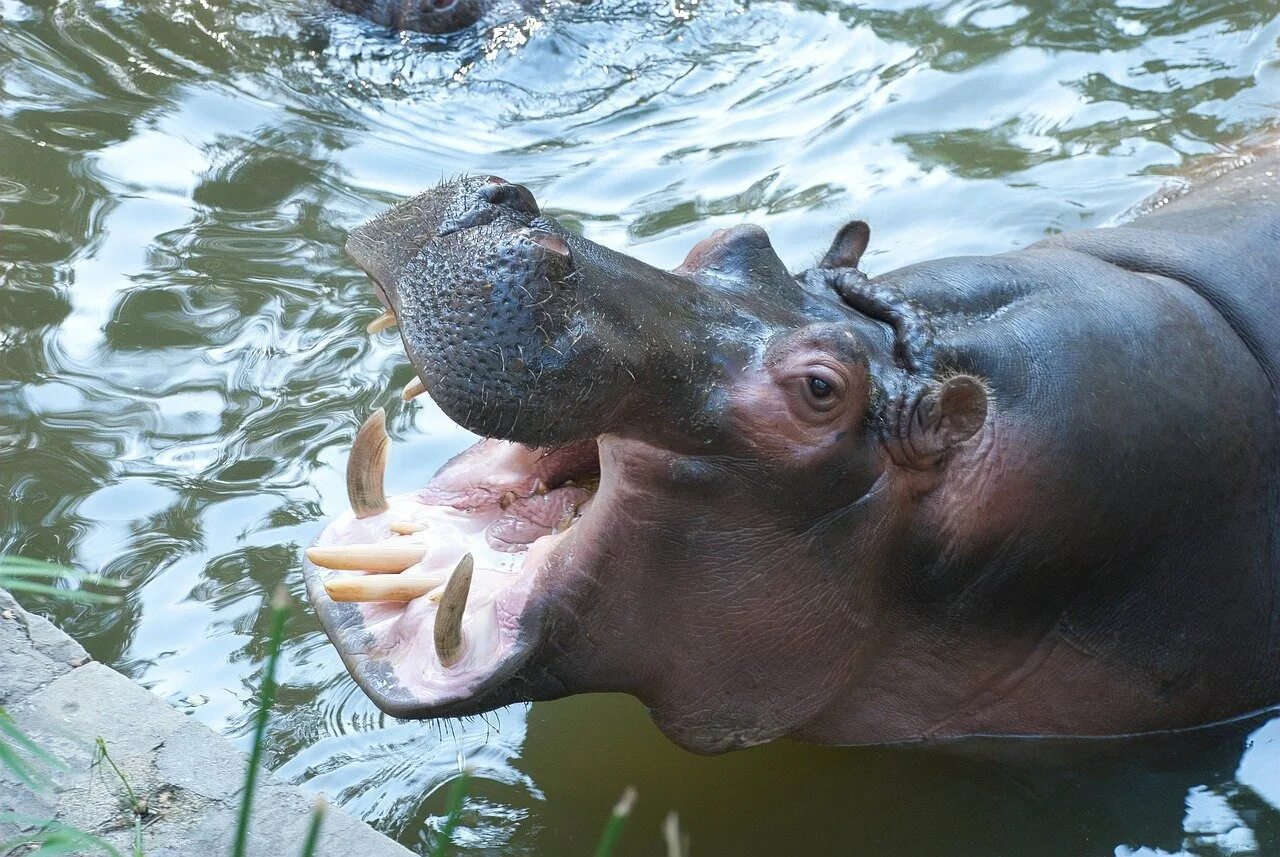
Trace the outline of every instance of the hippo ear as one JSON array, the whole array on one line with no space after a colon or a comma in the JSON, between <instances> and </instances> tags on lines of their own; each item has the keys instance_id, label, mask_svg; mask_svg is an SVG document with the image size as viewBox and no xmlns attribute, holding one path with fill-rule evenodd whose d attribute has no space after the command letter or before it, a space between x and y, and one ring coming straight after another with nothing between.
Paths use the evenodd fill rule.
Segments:
<instances>
[{"instance_id":1,"label":"hippo ear","mask_svg":"<svg viewBox=\"0 0 1280 857\"><path fill-rule=\"evenodd\" d=\"M985 422L988 410L988 391L978 379L968 375L955 375L924 393L913 412L908 429L907 447L920 463L933 463L950 449L976 435Z\"/></svg>"},{"instance_id":2,"label":"hippo ear","mask_svg":"<svg viewBox=\"0 0 1280 857\"><path fill-rule=\"evenodd\" d=\"M829 269L850 268L857 268L861 258L869 243L870 235L870 227L864 220L852 220L839 230L830 248L817 267Z\"/></svg>"}]
</instances>

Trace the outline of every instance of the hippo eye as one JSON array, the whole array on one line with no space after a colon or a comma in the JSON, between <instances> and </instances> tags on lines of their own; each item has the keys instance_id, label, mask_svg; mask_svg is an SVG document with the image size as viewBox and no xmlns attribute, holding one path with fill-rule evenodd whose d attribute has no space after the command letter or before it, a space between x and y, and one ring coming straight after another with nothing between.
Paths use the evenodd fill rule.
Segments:
<instances>
[{"instance_id":1,"label":"hippo eye","mask_svg":"<svg viewBox=\"0 0 1280 857\"><path fill-rule=\"evenodd\" d=\"M801 376L803 397L811 413L815 412L824 413L833 411L839 407L844 391L844 382L836 373L823 370Z\"/></svg>"}]
</instances>

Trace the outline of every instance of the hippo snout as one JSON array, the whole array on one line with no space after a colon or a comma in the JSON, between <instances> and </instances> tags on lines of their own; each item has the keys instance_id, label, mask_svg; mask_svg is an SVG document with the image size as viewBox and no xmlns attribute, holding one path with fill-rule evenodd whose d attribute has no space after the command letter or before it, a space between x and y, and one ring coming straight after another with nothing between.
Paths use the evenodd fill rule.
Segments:
<instances>
[{"instance_id":1,"label":"hippo snout","mask_svg":"<svg viewBox=\"0 0 1280 857\"><path fill-rule=\"evenodd\" d=\"M562 443L597 433L618 403L606 393L627 370L624 350L607 348L590 309L591 283L598 282L584 242L541 213L530 191L495 177L474 177L439 186L352 233L347 249L376 280L390 303L412 362L439 405L450 416L477 433L533 443Z\"/></svg>"},{"instance_id":2,"label":"hippo snout","mask_svg":"<svg viewBox=\"0 0 1280 857\"><path fill-rule=\"evenodd\" d=\"M571 233L541 210L529 189L488 175L446 183L402 204L351 233L347 251L375 279L393 313L411 361L436 403L453 419L478 434L536 445L560 445L626 427L647 426L660 433L701 413L703 400L729 364L726 349L750 350L748 328L740 323L743 289L726 287L697 273L664 271ZM756 252L747 268L762 268ZM782 279L795 289L779 261Z\"/></svg>"}]
</instances>

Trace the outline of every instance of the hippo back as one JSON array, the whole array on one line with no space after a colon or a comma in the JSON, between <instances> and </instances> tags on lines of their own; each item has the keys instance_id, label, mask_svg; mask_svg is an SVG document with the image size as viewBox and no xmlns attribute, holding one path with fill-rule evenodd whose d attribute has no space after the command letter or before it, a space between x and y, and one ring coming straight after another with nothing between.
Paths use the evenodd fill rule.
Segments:
<instances>
[{"instance_id":1,"label":"hippo back","mask_svg":"<svg viewBox=\"0 0 1280 857\"><path fill-rule=\"evenodd\" d=\"M1273 145L1259 152L1243 156L1205 183L1176 198L1160 198L1135 220L1117 228L1072 232L1043 241L1038 246L1060 246L1089 254L1130 271L1167 277L1193 288L1231 325L1264 369L1273 390L1280 390L1280 147Z\"/></svg>"}]
</instances>

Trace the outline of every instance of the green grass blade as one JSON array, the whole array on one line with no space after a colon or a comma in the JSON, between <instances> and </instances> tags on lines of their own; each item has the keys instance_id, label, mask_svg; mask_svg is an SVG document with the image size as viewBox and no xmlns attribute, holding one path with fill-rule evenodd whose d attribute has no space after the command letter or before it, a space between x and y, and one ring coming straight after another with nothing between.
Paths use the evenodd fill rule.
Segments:
<instances>
[{"instance_id":1,"label":"green grass blade","mask_svg":"<svg viewBox=\"0 0 1280 857\"><path fill-rule=\"evenodd\" d=\"M449 793L445 819L443 823L439 834L430 852L428 857L446 857L451 848L453 834L460 820L461 813L469 790L470 778L469 770L463 770L451 785Z\"/></svg>"},{"instance_id":2,"label":"green grass blade","mask_svg":"<svg viewBox=\"0 0 1280 857\"><path fill-rule=\"evenodd\" d=\"M318 846L320 833L327 811L327 803L323 796L318 796L314 804L308 830L300 857L313 857L315 851Z\"/></svg>"},{"instance_id":3,"label":"green grass blade","mask_svg":"<svg viewBox=\"0 0 1280 857\"><path fill-rule=\"evenodd\" d=\"M636 789L632 786L627 786L614 808L610 818L605 827L595 852L595 857L610 857L617 844L627 819L630 815L637 798Z\"/></svg>"},{"instance_id":4,"label":"green grass blade","mask_svg":"<svg viewBox=\"0 0 1280 857\"><path fill-rule=\"evenodd\" d=\"M40 829L28 834L23 834L0 843L0 854L8 854L20 846L38 846L33 850L28 850L26 854L47 857L68 854L85 854L97 851L113 857L124 857L112 844L94 835L57 821L10 813L0 813L0 822L38 825Z\"/></svg>"},{"instance_id":5,"label":"green grass blade","mask_svg":"<svg viewBox=\"0 0 1280 857\"><path fill-rule=\"evenodd\" d=\"M102 605L119 603L119 597L78 588L70 589L57 586L57 581L71 580L82 586L88 585L112 589L122 589L125 583L62 566L22 557L1 556L0 561L0 587L17 592L45 595L69 602Z\"/></svg>"},{"instance_id":6,"label":"green grass blade","mask_svg":"<svg viewBox=\"0 0 1280 857\"><path fill-rule=\"evenodd\" d=\"M142 845L142 816L135 813L134 824L133 848L131 857L145 857Z\"/></svg>"},{"instance_id":7,"label":"green grass blade","mask_svg":"<svg viewBox=\"0 0 1280 857\"><path fill-rule=\"evenodd\" d=\"M245 857L250 818L265 741L265 733L270 710L273 705L276 692L276 674L283 645L284 626L290 611L288 591L281 586L271 600L271 624L267 658L259 698L259 703L254 726L253 740L232 853L233 857Z\"/></svg>"},{"instance_id":8,"label":"green grass blade","mask_svg":"<svg viewBox=\"0 0 1280 857\"><path fill-rule=\"evenodd\" d=\"M44 763L61 767L65 767L60 760L42 748L34 741L22 732L5 709L0 708L0 737L4 737L8 741L40 759Z\"/></svg>"},{"instance_id":9,"label":"green grass blade","mask_svg":"<svg viewBox=\"0 0 1280 857\"><path fill-rule=\"evenodd\" d=\"M682 833L677 813L671 810L666 817L662 826L662 830L667 849L667 857L689 857L690 849L690 842L687 834Z\"/></svg>"},{"instance_id":10,"label":"green grass blade","mask_svg":"<svg viewBox=\"0 0 1280 857\"><path fill-rule=\"evenodd\" d=\"M52 784L49 778L36 769L7 745L0 743L0 765L11 772L22 784L33 790L43 790Z\"/></svg>"},{"instance_id":11,"label":"green grass blade","mask_svg":"<svg viewBox=\"0 0 1280 857\"><path fill-rule=\"evenodd\" d=\"M105 605L116 604L120 602L119 597L77 589L68 589L47 584L34 583L23 579L10 579L0 576L0 587L15 592L21 592L47 595L66 602Z\"/></svg>"},{"instance_id":12,"label":"green grass blade","mask_svg":"<svg viewBox=\"0 0 1280 857\"><path fill-rule=\"evenodd\" d=\"M51 784L49 777L39 769L33 761L46 768L52 767L62 769L67 768L61 761L38 745L20 730L6 711L0 707L0 764L11 771L23 784L32 789L41 789ZM32 760L23 757L23 753L27 754Z\"/></svg>"},{"instance_id":13,"label":"green grass blade","mask_svg":"<svg viewBox=\"0 0 1280 857\"><path fill-rule=\"evenodd\" d=\"M95 748L91 762L91 768L95 768L104 762L110 767L120 781L127 794L129 806L135 813L139 812L139 799L125 776L109 755L105 740L100 735L96 740Z\"/></svg>"},{"instance_id":14,"label":"green grass blade","mask_svg":"<svg viewBox=\"0 0 1280 857\"><path fill-rule=\"evenodd\" d=\"M0 576L16 578L70 579L75 581L109 588L122 589L128 585L124 582L89 572L83 572L70 567L19 556L0 556Z\"/></svg>"}]
</instances>

